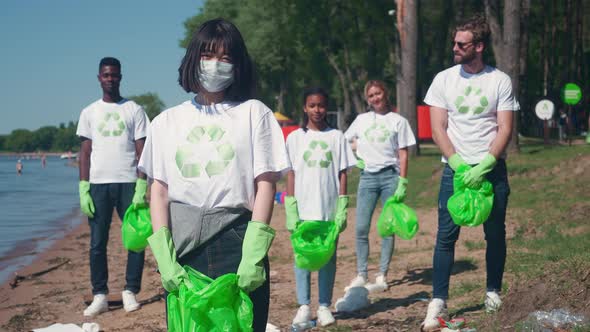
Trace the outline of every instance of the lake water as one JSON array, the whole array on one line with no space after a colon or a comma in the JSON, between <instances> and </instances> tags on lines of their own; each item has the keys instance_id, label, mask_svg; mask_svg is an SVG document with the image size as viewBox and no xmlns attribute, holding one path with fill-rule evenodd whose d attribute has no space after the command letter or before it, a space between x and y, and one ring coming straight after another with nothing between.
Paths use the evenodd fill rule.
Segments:
<instances>
[{"instance_id":1,"label":"lake water","mask_svg":"<svg viewBox=\"0 0 590 332\"><path fill-rule=\"evenodd\" d=\"M78 168L69 166L66 160L62 160L57 157L47 157L46 168L42 167L40 159L21 159L23 164L23 171L21 176L17 176L16 169L17 157L0 156L0 283L12 277L16 270L32 263L36 256L56 240L61 238L67 233L86 219L80 214L78 192Z\"/></svg>"}]
</instances>

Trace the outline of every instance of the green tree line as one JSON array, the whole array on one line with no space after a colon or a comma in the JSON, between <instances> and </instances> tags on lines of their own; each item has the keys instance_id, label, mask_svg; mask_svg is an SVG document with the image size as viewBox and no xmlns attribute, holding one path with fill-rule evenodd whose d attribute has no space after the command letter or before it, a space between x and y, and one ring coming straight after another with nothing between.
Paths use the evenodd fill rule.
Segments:
<instances>
[{"instance_id":1,"label":"green tree line","mask_svg":"<svg viewBox=\"0 0 590 332\"><path fill-rule=\"evenodd\" d=\"M36 130L16 129L7 135L0 135L0 151L21 152L26 152L45 151L49 152L78 151L80 143L80 139L76 136L77 122L70 121L68 124L62 123L58 126L45 126ZM128 97L128 99L133 100L143 107L150 120L159 114L165 107L165 105L156 93L149 92L144 94Z\"/></svg>"},{"instance_id":2,"label":"green tree line","mask_svg":"<svg viewBox=\"0 0 590 332\"><path fill-rule=\"evenodd\" d=\"M476 13L484 14L492 28L492 42L485 55L486 61L511 75L521 107L518 122L518 132L527 135L541 135L539 121L534 114L534 106L543 96L552 99L558 108L563 107L560 96L564 83L573 82L582 87L584 98L578 109L589 103L590 86L587 79L590 73L590 30L583 26L583 17L590 17L590 3L580 0L455 0L443 1L417 0L382 0L360 1L334 0L207 0L199 13L185 21L185 36L180 42L180 47L186 47L195 29L206 20L218 17L229 19L236 24L242 33L256 66L259 79L258 93L260 98L273 109L296 119L302 119L302 92L305 86L320 85L329 89L333 100L332 109L342 112L340 127L344 129L357 113L366 112L366 104L363 98L363 86L368 79L381 79L389 86L392 104L400 106L405 98L413 98L420 105L436 73L453 65L451 44L453 28L459 22ZM408 38L414 32L417 36L416 54L410 54L415 60L415 93L408 94L402 82L402 50L401 34L405 31ZM407 15L416 15L416 32L406 31L399 26L408 19ZM417 10L403 11L410 6Z\"/></svg>"}]
</instances>

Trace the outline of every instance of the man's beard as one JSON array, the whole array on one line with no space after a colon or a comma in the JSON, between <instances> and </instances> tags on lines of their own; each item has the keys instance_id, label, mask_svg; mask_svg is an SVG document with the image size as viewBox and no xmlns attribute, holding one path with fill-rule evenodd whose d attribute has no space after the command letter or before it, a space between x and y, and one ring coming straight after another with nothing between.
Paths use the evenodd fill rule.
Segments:
<instances>
[{"instance_id":1,"label":"man's beard","mask_svg":"<svg viewBox=\"0 0 590 332\"><path fill-rule=\"evenodd\" d=\"M475 59L476 55L475 52L469 52L462 55L460 55L454 54L454 60L455 64L467 64L471 62Z\"/></svg>"}]
</instances>

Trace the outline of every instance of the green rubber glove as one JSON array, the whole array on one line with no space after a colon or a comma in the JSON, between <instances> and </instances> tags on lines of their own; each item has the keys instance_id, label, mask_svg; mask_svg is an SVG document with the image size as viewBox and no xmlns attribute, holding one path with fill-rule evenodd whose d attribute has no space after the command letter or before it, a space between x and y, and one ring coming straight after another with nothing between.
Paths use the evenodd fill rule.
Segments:
<instances>
[{"instance_id":1,"label":"green rubber glove","mask_svg":"<svg viewBox=\"0 0 590 332\"><path fill-rule=\"evenodd\" d=\"M285 196L284 202L286 215L286 227L289 232L294 232L300 219L298 212L297 201L294 196Z\"/></svg>"},{"instance_id":2,"label":"green rubber glove","mask_svg":"<svg viewBox=\"0 0 590 332\"><path fill-rule=\"evenodd\" d=\"M479 186L483 181L485 179L485 175L491 171L495 166L497 161L495 157L488 153L480 163L464 173L463 177L463 181L466 186L472 188Z\"/></svg>"},{"instance_id":3,"label":"green rubber glove","mask_svg":"<svg viewBox=\"0 0 590 332\"><path fill-rule=\"evenodd\" d=\"M364 160L363 160L359 158L358 157L356 167L362 170L364 170L365 166L365 164Z\"/></svg>"},{"instance_id":4,"label":"green rubber glove","mask_svg":"<svg viewBox=\"0 0 590 332\"><path fill-rule=\"evenodd\" d=\"M147 181L144 179L138 178L136 182L135 191L132 201L133 206L136 208L147 205L146 204L146 198L145 200L147 189Z\"/></svg>"},{"instance_id":5,"label":"green rubber glove","mask_svg":"<svg viewBox=\"0 0 590 332\"><path fill-rule=\"evenodd\" d=\"M264 268L263 259L265 258L275 236L275 232L270 226L258 221L249 221L242 245L242 257L237 271L238 279L238 286L247 293L249 293L261 286L266 281L266 273Z\"/></svg>"},{"instance_id":6,"label":"green rubber glove","mask_svg":"<svg viewBox=\"0 0 590 332\"><path fill-rule=\"evenodd\" d=\"M189 282L188 274L178 263L176 259L176 250L172 240L170 230L166 227L162 227L148 238L148 242L150 246L157 263L160 274L163 287L169 292L176 292L181 283L185 282Z\"/></svg>"},{"instance_id":7,"label":"green rubber glove","mask_svg":"<svg viewBox=\"0 0 590 332\"><path fill-rule=\"evenodd\" d=\"M80 207L82 212L89 217L93 219L94 215L95 209L92 198L90 194L90 183L82 179L79 183L79 187Z\"/></svg>"},{"instance_id":8,"label":"green rubber glove","mask_svg":"<svg viewBox=\"0 0 590 332\"><path fill-rule=\"evenodd\" d=\"M408 179L400 176L398 182L396 190L393 196L394 201L397 202L402 202L405 200L408 181Z\"/></svg>"},{"instance_id":9,"label":"green rubber glove","mask_svg":"<svg viewBox=\"0 0 590 332\"><path fill-rule=\"evenodd\" d=\"M340 229L339 232L343 232L346 229L347 225L347 208L349 201L349 196L347 195L341 195L338 197L335 216L334 222L335 220L336 225L338 225Z\"/></svg>"},{"instance_id":10,"label":"green rubber glove","mask_svg":"<svg viewBox=\"0 0 590 332\"><path fill-rule=\"evenodd\" d=\"M467 164L459 154L455 153L450 157L448 158L448 162L449 166L454 170L452 171L456 171L459 166L465 164Z\"/></svg>"}]
</instances>

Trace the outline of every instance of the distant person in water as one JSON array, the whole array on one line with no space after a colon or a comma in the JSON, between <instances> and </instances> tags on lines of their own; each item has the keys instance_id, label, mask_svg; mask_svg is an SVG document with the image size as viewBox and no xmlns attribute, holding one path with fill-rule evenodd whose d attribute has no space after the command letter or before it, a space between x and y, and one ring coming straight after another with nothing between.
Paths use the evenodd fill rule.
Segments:
<instances>
[{"instance_id":1,"label":"distant person in water","mask_svg":"<svg viewBox=\"0 0 590 332\"><path fill-rule=\"evenodd\" d=\"M43 168L47 167L46 166L46 155L44 154L42 154L41 159L41 163Z\"/></svg>"},{"instance_id":2,"label":"distant person in water","mask_svg":"<svg viewBox=\"0 0 590 332\"><path fill-rule=\"evenodd\" d=\"M17 175L22 175L23 165L21 159L18 159L17 164L16 162L16 167Z\"/></svg>"}]
</instances>

